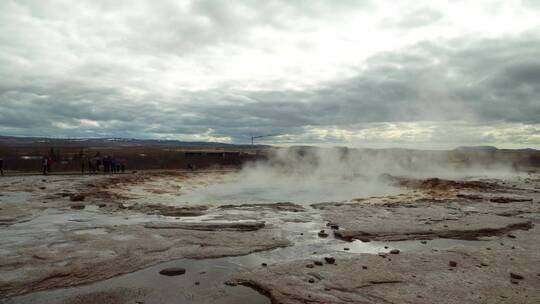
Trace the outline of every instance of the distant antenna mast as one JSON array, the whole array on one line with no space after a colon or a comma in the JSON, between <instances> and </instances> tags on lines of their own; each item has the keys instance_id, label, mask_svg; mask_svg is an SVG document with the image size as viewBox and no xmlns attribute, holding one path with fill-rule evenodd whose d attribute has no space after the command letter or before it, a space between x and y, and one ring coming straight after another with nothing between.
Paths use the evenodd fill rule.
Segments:
<instances>
[{"instance_id":1,"label":"distant antenna mast","mask_svg":"<svg viewBox=\"0 0 540 304\"><path fill-rule=\"evenodd\" d=\"M251 145L254 145L254 139L269 137L272 137L282 135L280 134L267 134L267 135L251 136Z\"/></svg>"}]
</instances>

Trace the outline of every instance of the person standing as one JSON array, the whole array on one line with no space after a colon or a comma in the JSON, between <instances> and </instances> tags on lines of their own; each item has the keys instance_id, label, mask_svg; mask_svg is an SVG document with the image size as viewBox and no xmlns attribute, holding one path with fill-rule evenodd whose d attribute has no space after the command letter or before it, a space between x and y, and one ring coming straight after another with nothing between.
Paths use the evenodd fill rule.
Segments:
<instances>
[{"instance_id":1,"label":"person standing","mask_svg":"<svg viewBox=\"0 0 540 304\"><path fill-rule=\"evenodd\" d=\"M121 160L121 173L125 173L125 170L127 165L127 161L125 158Z\"/></svg>"},{"instance_id":2,"label":"person standing","mask_svg":"<svg viewBox=\"0 0 540 304\"><path fill-rule=\"evenodd\" d=\"M47 167L48 165L48 158L45 156L43 156L42 161L42 169L43 175L47 175L48 171Z\"/></svg>"},{"instance_id":3,"label":"person standing","mask_svg":"<svg viewBox=\"0 0 540 304\"><path fill-rule=\"evenodd\" d=\"M4 162L3 158L0 158L0 176L4 176L4 173L3 168Z\"/></svg>"},{"instance_id":4,"label":"person standing","mask_svg":"<svg viewBox=\"0 0 540 304\"><path fill-rule=\"evenodd\" d=\"M86 158L86 157L83 156L81 159L81 174L84 175L86 167L86 165L88 162ZM88 168L88 171L90 171L90 168Z\"/></svg>"},{"instance_id":5,"label":"person standing","mask_svg":"<svg viewBox=\"0 0 540 304\"><path fill-rule=\"evenodd\" d=\"M53 161L51 157L47 157L47 172L50 173L51 173L51 170Z\"/></svg>"}]
</instances>

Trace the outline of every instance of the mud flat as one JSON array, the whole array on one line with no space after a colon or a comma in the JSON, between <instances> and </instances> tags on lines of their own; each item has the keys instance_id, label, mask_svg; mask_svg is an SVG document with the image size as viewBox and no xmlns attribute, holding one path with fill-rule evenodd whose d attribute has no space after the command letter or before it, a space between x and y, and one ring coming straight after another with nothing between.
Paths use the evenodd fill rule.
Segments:
<instances>
[{"instance_id":1,"label":"mud flat","mask_svg":"<svg viewBox=\"0 0 540 304\"><path fill-rule=\"evenodd\" d=\"M226 173L198 176L182 173L141 173L115 176L41 177L7 177L0 180L0 303L158 303L378 303L540 303L540 192L540 177L533 174L522 177L450 180L385 177L387 183L399 188L402 193L385 196L352 198L346 201L301 203L286 200L273 202L242 199L231 204L211 201L190 204L181 198L197 189L227 179ZM177 276L163 276L158 272L170 267L186 269Z\"/></svg>"}]
</instances>

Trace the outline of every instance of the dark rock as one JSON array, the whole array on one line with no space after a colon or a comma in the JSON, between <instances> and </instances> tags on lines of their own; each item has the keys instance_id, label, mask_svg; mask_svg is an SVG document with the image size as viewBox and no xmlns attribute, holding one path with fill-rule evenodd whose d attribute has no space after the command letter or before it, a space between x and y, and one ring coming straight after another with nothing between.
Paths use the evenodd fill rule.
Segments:
<instances>
[{"instance_id":1,"label":"dark rock","mask_svg":"<svg viewBox=\"0 0 540 304\"><path fill-rule=\"evenodd\" d=\"M70 196L70 201L84 201L85 197L84 195L80 194L75 194Z\"/></svg>"},{"instance_id":2,"label":"dark rock","mask_svg":"<svg viewBox=\"0 0 540 304\"><path fill-rule=\"evenodd\" d=\"M506 235L510 238L516 238L516 236L512 234L511 234Z\"/></svg>"},{"instance_id":3,"label":"dark rock","mask_svg":"<svg viewBox=\"0 0 540 304\"><path fill-rule=\"evenodd\" d=\"M362 266L362 269L368 269L368 267L366 266Z\"/></svg>"},{"instance_id":4,"label":"dark rock","mask_svg":"<svg viewBox=\"0 0 540 304\"><path fill-rule=\"evenodd\" d=\"M323 262L319 261L314 261L314 264L318 266L322 266L323 264Z\"/></svg>"},{"instance_id":5,"label":"dark rock","mask_svg":"<svg viewBox=\"0 0 540 304\"><path fill-rule=\"evenodd\" d=\"M170 267L172 268L168 268L162 269L159 273L159 274L169 276L176 276L185 274L186 270L184 268L176 267Z\"/></svg>"},{"instance_id":6,"label":"dark rock","mask_svg":"<svg viewBox=\"0 0 540 304\"><path fill-rule=\"evenodd\" d=\"M307 263L306 268L314 268L314 265L312 264L308 264Z\"/></svg>"},{"instance_id":7,"label":"dark rock","mask_svg":"<svg viewBox=\"0 0 540 304\"><path fill-rule=\"evenodd\" d=\"M318 234L319 237L324 238L328 237L329 235L323 230L321 230Z\"/></svg>"},{"instance_id":8,"label":"dark rock","mask_svg":"<svg viewBox=\"0 0 540 304\"><path fill-rule=\"evenodd\" d=\"M267 267L267 263L263 263L261 264L263 267Z\"/></svg>"},{"instance_id":9,"label":"dark rock","mask_svg":"<svg viewBox=\"0 0 540 304\"><path fill-rule=\"evenodd\" d=\"M449 266L453 267L457 267L457 262L453 261L449 261Z\"/></svg>"},{"instance_id":10,"label":"dark rock","mask_svg":"<svg viewBox=\"0 0 540 304\"><path fill-rule=\"evenodd\" d=\"M345 251L349 251L350 249L347 247L344 248Z\"/></svg>"},{"instance_id":11,"label":"dark rock","mask_svg":"<svg viewBox=\"0 0 540 304\"><path fill-rule=\"evenodd\" d=\"M390 249L390 254L399 254L400 252L400 250L398 249L392 249L391 251Z\"/></svg>"},{"instance_id":12,"label":"dark rock","mask_svg":"<svg viewBox=\"0 0 540 304\"><path fill-rule=\"evenodd\" d=\"M310 283L314 283L316 281L312 278L311 278L307 281Z\"/></svg>"},{"instance_id":13,"label":"dark rock","mask_svg":"<svg viewBox=\"0 0 540 304\"><path fill-rule=\"evenodd\" d=\"M196 281L198 282L195 282L195 285L198 285L196 286L200 285L200 282Z\"/></svg>"},{"instance_id":14,"label":"dark rock","mask_svg":"<svg viewBox=\"0 0 540 304\"><path fill-rule=\"evenodd\" d=\"M427 244L427 241L423 240L420 242L423 244Z\"/></svg>"},{"instance_id":15,"label":"dark rock","mask_svg":"<svg viewBox=\"0 0 540 304\"><path fill-rule=\"evenodd\" d=\"M70 208L72 209L81 210L85 208L85 205L81 203L73 203L75 204L70 204Z\"/></svg>"},{"instance_id":16,"label":"dark rock","mask_svg":"<svg viewBox=\"0 0 540 304\"><path fill-rule=\"evenodd\" d=\"M525 278L521 275L516 273L510 272L510 277L513 279L519 280L523 280Z\"/></svg>"},{"instance_id":17,"label":"dark rock","mask_svg":"<svg viewBox=\"0 0 540 304\"><path fill-rule=\"evenodd\" d=\"M331 257L326 257L324 258L327 263L330 264L334 264L335 262L335 258Z\"/></svg>"}]
</instances>

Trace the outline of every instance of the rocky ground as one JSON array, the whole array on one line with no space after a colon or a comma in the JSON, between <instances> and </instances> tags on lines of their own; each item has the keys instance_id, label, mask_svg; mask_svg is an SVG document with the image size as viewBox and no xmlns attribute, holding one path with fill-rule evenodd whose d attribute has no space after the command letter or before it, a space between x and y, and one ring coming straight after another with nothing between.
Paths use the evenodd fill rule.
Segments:
<instances>
[{"instance_id":1,"label":"rocky ground","mask_svg":"<svg viewBox=\"0 0 540 304\"><path fill-rule=\"evenodd\" d=\"M269 296L273 303L538 303L540 299L540 230L536 225L540 224L539 178L527 178L508 183L503 181L459 182L434 179L421 181L407 181L406 186L418 191L420 197L386 198L335 204L329 203L315 205L332 230L334 237L348 241L358 240L362 242L388 241L388 246L378 254L337 255L273 265L261 270L237 274L228 283L249 286ZM420 244L428 245L431 240L442 238L484 241L484 245L459 246L444 250L431 249L427 252L402 252L392 241L414 240Z\"/></svg>"},{"instance_id":2,"label":"rocky ground","mask_svg":"<svg viewBox=\"0 0 540 304\"><path fill-rule=\"evenodd\" d=\"M226 173L191 174L176 172L142 172L115 176L40 176L8 177L0 179L0 297L11 303L34 303L19 295L31 296L39 291L111 281L90 294L73 294L57 303L131 303L140 297L144 303L162 302L149 292L114 283L116 276L136 271L144 284L143 272L152 265L181 258L201 259L243 255L231 263L231 272L219 277L220 283L248 286L266 295L275 303L540 303L540 232L537 227L540 222L540 176L533 174L508 178L444 180L401 178L383 175L384 182L402 188L402 194L392 196L364 197L338 202L299 204L293 202L217 204L188 204L177 201L177 197L192 190L228 178ZM200 303L192 296L188 303Z\"/></svg>"}]
</instances>

